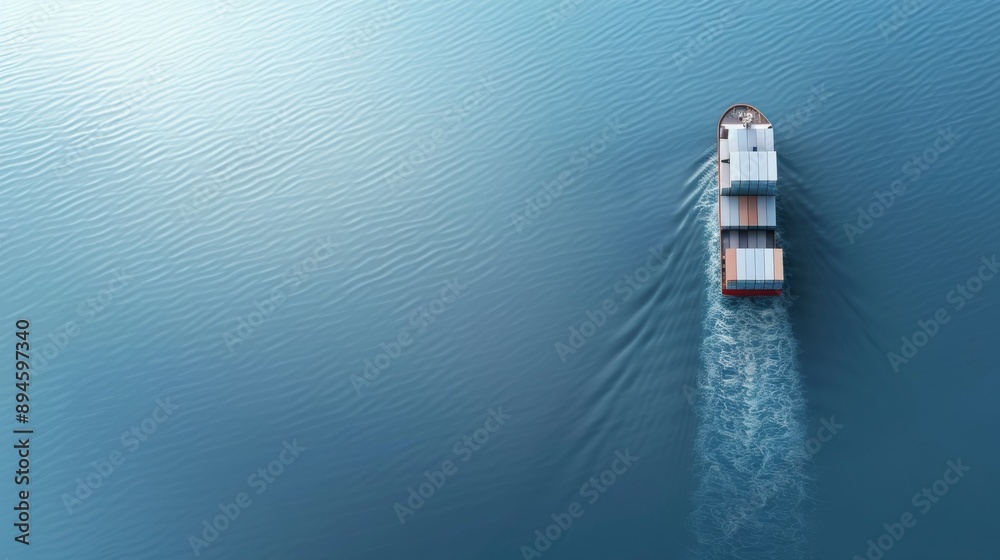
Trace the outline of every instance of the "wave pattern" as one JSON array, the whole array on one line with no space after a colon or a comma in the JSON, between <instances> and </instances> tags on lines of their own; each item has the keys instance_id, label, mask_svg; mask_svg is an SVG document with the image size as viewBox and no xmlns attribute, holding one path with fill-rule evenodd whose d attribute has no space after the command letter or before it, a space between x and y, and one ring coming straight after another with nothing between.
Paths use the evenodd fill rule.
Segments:
<instances>
[{"instance_id":1,"label":"wave pattern","mask_svg":"<svg viewBox=\"0 0 1000 560\"><path fill-rule=\"evenodd\" d=\"M703 367L699 374L696 408L700 424L695 445L695 467L699 479L689 523L698 541L692 552L698 560L721 558L808 558L805 506L809 478L806 471L805 406L796 356L797 347L788 312L790 301L786 298L726 298L716 289L720 263L714 166L708 164L697 179L701 194L698 211L704 222L706 246L710 255L705 271L708 284L704 324L705 338L701 348Z\"/></svg>"}]
</instances>

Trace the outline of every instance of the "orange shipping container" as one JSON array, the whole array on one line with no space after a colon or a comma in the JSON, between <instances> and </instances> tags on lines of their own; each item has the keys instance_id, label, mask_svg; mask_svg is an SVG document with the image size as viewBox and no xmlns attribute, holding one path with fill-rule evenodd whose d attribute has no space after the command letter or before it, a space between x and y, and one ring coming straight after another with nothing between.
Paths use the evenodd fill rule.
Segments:
<instances>
[{"instance_id":1,"label":"orange shipping container","mask_svg":"<svg viewBox=\"0 0 1000 560\"><path fill-rule=\"evenodd\" d=\"M735 281L737 278L736 248L729 248L725 250L725 280L727 284L731 281Z\"/></svg>"},{"instance_id":2,"label":"orange shipping container","mask_svg":"<svg viewBox=\"0 0 1000 560\"><path fill-rule=\"evenodd\" d=\"M748 199L748 225L751 227L755 227L758 225L757 204L757 196L749 196Z\"/></svg>"},{"instance_id":3,"label":"orange shipping container","mask_svg":"<svg viewBox=\"0 0 1000 560\"><path fill-rule=\"evenodd\" d=\"M774 254L774 280L779 281L783 281L783 253L781 249L776 248L773 252Z\"/></svg>"}]
</instances>

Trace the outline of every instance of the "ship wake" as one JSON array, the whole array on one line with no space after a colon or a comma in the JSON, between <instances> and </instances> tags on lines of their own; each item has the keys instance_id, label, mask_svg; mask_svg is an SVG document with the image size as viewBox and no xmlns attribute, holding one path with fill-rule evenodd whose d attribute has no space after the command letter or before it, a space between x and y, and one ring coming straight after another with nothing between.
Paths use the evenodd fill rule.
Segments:
<instances>
[{"instance_id":1,"label":"ship wake","mask_svg":"<svg viewBox=\"0 0 1000 560\"><path fill-rule=\"evenodd\" d=\"M699 424L695 446L695 468L697 482L689 524L697 540L691 555L698 559L787 559L808 558L806 512L808 478L806 468L809 455L805 436L805 405L797 363L797 346L789 318L790 297L756 298L737 298L721 296L719 276L720 264L715 153L693 179L690 187L701 193L698 208L708 254L705 272L708 283L696 407Z\"/></svg>"}]
</instances>

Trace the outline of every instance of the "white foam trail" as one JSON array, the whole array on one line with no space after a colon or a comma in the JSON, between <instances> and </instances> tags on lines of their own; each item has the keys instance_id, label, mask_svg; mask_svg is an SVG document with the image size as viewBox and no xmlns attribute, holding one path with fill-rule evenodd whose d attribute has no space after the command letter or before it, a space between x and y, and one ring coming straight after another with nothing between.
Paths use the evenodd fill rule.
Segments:
<instances>
[{"instance_id":1,"label":"white foam trail","mask_svg":"<svg viewBox=\"0 0 1000 560\"><path fill-rule=\"evenodd\" d=\"M788 314L789 298L734 298L722 296L719 289L719 236L717 216L717 189L715 165L702 166L693 186L701 193L698 206L709 257L706 264L707 296L696 409L699 420L695 456L698 485L694 495L694 510L688 522L699 543L691 551L696 559L787 559L808 558L805 509L807 496L805 429L805 405L797 363L797 347Z\"/></svg>"}]
</instances>

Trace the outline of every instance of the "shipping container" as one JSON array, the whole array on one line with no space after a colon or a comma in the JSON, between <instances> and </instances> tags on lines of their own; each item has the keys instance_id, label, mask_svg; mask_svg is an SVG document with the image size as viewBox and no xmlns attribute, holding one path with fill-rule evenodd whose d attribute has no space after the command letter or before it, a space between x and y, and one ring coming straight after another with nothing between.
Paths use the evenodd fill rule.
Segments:
<instances>
[{"instance_id":1,"label":"shipping container","mask_svg":"<svg viewBox=\"0 0 1000 560\"><path fill-rule=\"evenodd\" d=\"M737 268L736 257L736 249L731 248L725 250L725 268L727 281L734 281L737 279L736 272Z\"/></svg>"},{"instance_id":2,"label":"shipping container","mask_svg":"<svg viewBox=\"0 0 1000 560\"><path fill-rule=\"evenodd\" d=\"M730 230L729 233L730 247L735 248L739 248L739 232L736 230Z\"/></svg>"},{"instance_id":3,"label":"shipping container","mask_svg":"<svg viewBox=\"0 0 1000 560\"><path fill-rule=\"evenodd\" d=\"M741 194L748 194L750 171L750 158L748 153L744 152L741 155Z\"/></svg>"},{"instance_id":4,"label":"shipping container","mask_svg":"<svg viewBox=\"0 0 1000 560\"><path fill-rule=\"evenodd\" d=\"M720 164L719 178L720 180L720 194L729 194L731 185L731 179L730 164L724 162Z\"/></svg>"},{"instance_id":5,"label":"shipping container","mask_svg":"<svg viewBox=\"0 0 1000 560\"><path fill-rule=\"evenodd\" d=\"M737 272L736 276L738 280L743 280L747 278L748 270L747 264L747 260L745 257L745 250L739 250L736 252L737 260Z\"/></svg>"},{"instance_id":6,"label":"shipping container","mask_svg":"<svg viewBox=\"0 0 1000 560\"><path fill-rule=\"evenodd\" d=\"M776 152L770 151L768 154L768 173L770 184L769 194L774 195L776 191L777 175L778 175L777 158Z\"/></svg>"},{"instance_id":7,"label":"shipping container","mask_svg":"<svg viewBox=\"0 0 1000 560\"><path fill-rule=\"evenodd\" d=\"M728 175L730 179L730 194L738 194L741 181L742 157L742 152L734 151L730 155L730 171Z\"/></svg>"},{"instance_id":8,"label":"shipping container","mask_svg":"<svg viewBox=\"0 0 1000 560\"><path fill-rule=\"evenodd\" d=\"M762 186L762 195L766 195L770 193L771 187L771 183L769 175L769 153L765 152L761 152L758 154L759 160L759 166L761 170Z\"/></svg>"}]
</instances>

